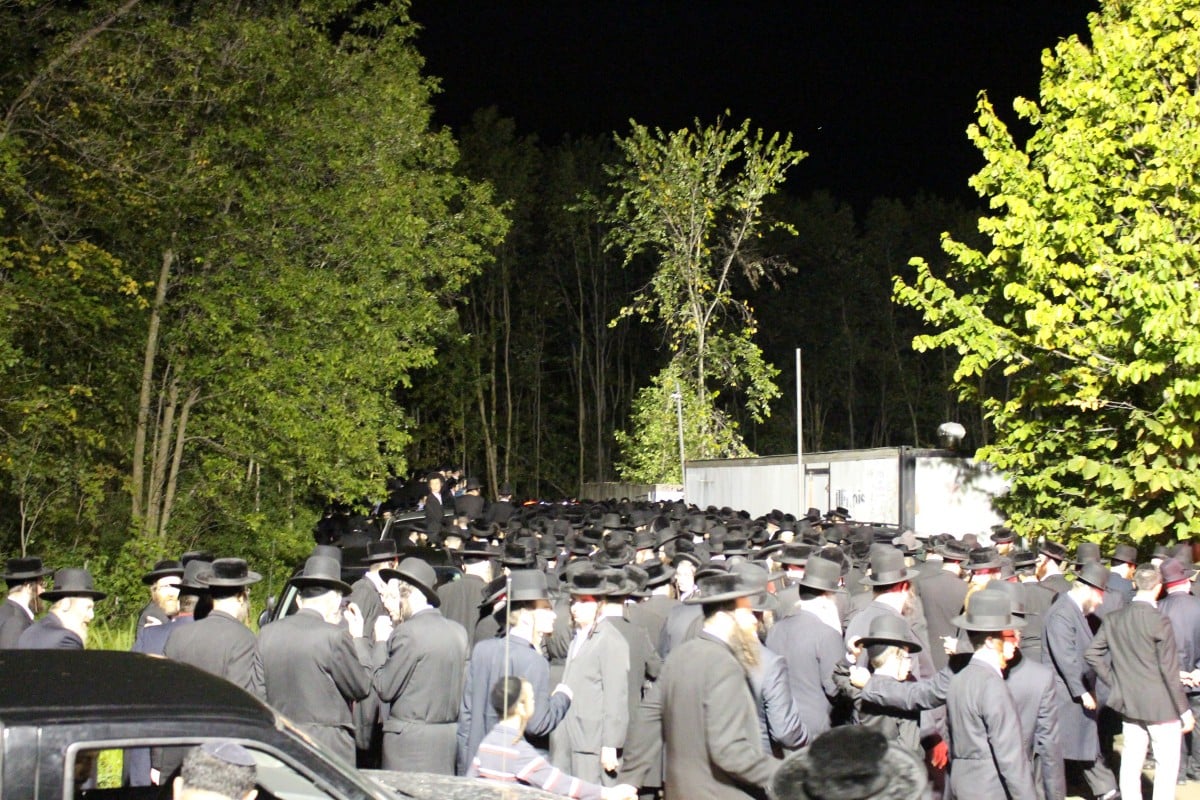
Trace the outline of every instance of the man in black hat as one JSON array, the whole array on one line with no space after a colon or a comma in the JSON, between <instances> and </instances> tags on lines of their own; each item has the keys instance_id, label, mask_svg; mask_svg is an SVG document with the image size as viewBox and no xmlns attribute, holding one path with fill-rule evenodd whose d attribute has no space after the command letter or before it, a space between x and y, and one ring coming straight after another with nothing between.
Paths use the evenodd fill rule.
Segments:
<instances>
[{"instance_id":1,"label":"man in black hat","mask_svg":"<svg viewBox=\"0 0 1200 800\"><path fill-rule=\"evenodd\" d=\"M327 556L311 556L306 562L302 573L291 580L299 592L299 611L265 626L259 636L268 703L286 716L321 746L352 764L355 758L354 726L349 705L366 697L371 689L371 653L364 636L363 619L357 606L351 603L342 609L342 600L350 591L350 586L341 580L340 562Z\"/></svg>"},{"instance_id":2,"label":"man in black hat","mask_svg":"<svg viewBox=\"0 0 1200 800\"><path fill-rule=\"evenodd\" d=\"M1024 626L1023 620L1013 615L1009 598L1006 592L986 589L973 596L966 612L956 619L956 626L967 632L974 654L969 664L951 679L946 701L951 755L950 785L954 796L966 798L1011 798L1015 800L1035 800L1036 795L1030 762L1024 747L1019 716L1003 678L1004 669L1015 651L1018 640L1014 632Z\"/></svg>"},{"instance_id":3,"label":"man in black hat","mask_svg":"<svg viewBox=\"0 0 1200 800\"><path fill-rule=\"evenodd\" d=\"M666 766L664 784L666 800L700 798L712 800L742 800L763 795L778 763L763 751L755 702L747 681L748 670L757 659L757 621L753 615L751 598L764 590L765 586L752 584L744 575L718 573L700 579L698 592L686 602L700 606L705 621L702 633L674 649L664 665L655 700L647 705L648 720L660 719Z\"/></svg>"},{"instance_id":4,"label":"man in black hat","mask_svg":"<svg viewBox=\"0 0 1200 800\"><path fill-rule=\"evenodd\" d=\"M469 523L484 518L484 499L481 494L482 485L478 478L471 477L466 480L464 492L456 497L454 501L455 513L457 517L465 517Z\"/></svg>"},{"instance_id":5,"label":"man in black hat","mask_svg":"<svg viewBox=\"0 0 1200 800\"><path fill-rule=\"evenodd\" d=\"M1065 546L1057 542L1046 540L1039 549L1037 558L1036 575L1041 584L1057 594L1064 593L1070 589L1070 585L1062 571L1062 565L1068 555Z\"/></svg>"},{"instance_id":6,"label":"man in black hat","mask_svg":"<svg viewBox=\"0 0 1200 800\"><path fill-rule=\"evenodd\" d=\"M227 680L262 699L266 698L262 663L256 637L248 628L249 600L249 587L261 580L261 575L250 570L244 559L223 558L214 560L207 571L201 572L197 579L208 591L212 599L212 609L206 617L189 625L173 626L162 653L170 659L190 664Z\"/></svg>"},{"instance_id":7,"label":"man in black hat","mask_svg":"<svg viewBox=\"0 0 1200 800\"><path fill-rule=\"evenodd\" d=\"M1089 562L1080 569L1070 589L1053 603L1044 620L1043 642L1050 664L1055 668L1058 693L1060 727L1064 758L1070 767L1082 769L1084 777L1097 800L1110 800L1118 794L1116 778L1106 764L1100 745L1097 723L1096 673L1086 662L1084 656L1093 639L1093 632L1086 618L1101 605L1110 573L1101 563Z\"/></svg>"},{"instance_id":8,"label":"man in black hat","mask_svg":"<svg viewBox=\"0 0 1200 800\"><path fill-rule=\"evenodd\" d=\"M432 566L420 558L410 557L401 562L397 569L385 569L382 574L389 583L396 582L395 590L384 595L395 627L385 641L382 637L375 646L373 686L379 698L391 711L384 723L383 769L451 775L455 774L456 726L468 653L468 635L461 625L442 616L437 607L440 602L434 589L436 574Z\"/></svg>"},{"instance_id":9,"label":"man in black hat","mask_svg":"<svg viewBox=\"0 0 1200 800\"><path fill-rule=\"evenodd\" d=\"M1141 797L1142 770L1148 748L1152 745L1155 762L1154 793L1156 797L1172 797L1178 773L1181 736L1193 730L1195 719L1186 699L1181 681L1178 649L1170 622L1157 610L1157 599L1162 586L1159 569L1147 564L1134 570L1134 583L1137 591L1131 604L1107 617L1084 655L1099 679L1111 687L1107 705L1122 715L1124 743L1122 751L1119 783L1122 795L1127 798Z\"/></svg>"},{"instance_id":10,"label":"man in black hat","mask_svg":"<svg viewBox=\"0 0 1200 800\"><path fill-rule=\"evenodd\" d=\"M826 558L815 557L808 560L803 577L799 578L797 608L788 616L777 621L767 635L766 645L786 661L790 690L809 734L814 737L831 728L831 715L839 690L834 680L834 670L845 654L839 615L834 595L840 592L840 566Z\"/></svg>"},{"instance_id":11,"label":"man in black hat","mask_svg":"<svg viewBox=\"0 0 1200 800\"><path fill-rule=\"evenodd\" d=\"M569 646L562 680L572 691L572 703L563 722L551 734L551 760L558 769L590 782L610 786L616 786L620 752L624 745L629 726L628 697L629 647L619 631L601 616L600 610L607 597L620 588L603 573L594 569L584 569L571 575L567 587L571 599L570 613L574 627L574 635Z\"/></svg>"},{"instance_id":12,"label":"man in black hat","mask_svg":"<svg viewBox=\"0 0 1200 800\"><path fill-rule=\"evenodd\" d=\"M1190 676L1184 688L1193 717L1200 717L1200 599L1190 593L1189 569L1174 558L1167 558L1160 563L1159 567L1165 594L1158 602L1158 609L1170 621L1179 652L1180 670ZM1178 782L1200 781L1200 736L1194 731L1183 736L1181 747L1181 756Z\"/></svg>"},{"instance_id":13,"label":"man in black hat","mask_svg":"<svg viewBox=\"0 0 1200 800\"><path fill-rule=\"evenodd\" d=\"M513 490L510 484L506 483L500 486L497 500L489 505L485 513L485 520L489 525L494 524L502 527L508 524L515 511L515 507L512 501Z\"/></svg>"},{"instance_id":14,"label":"man in black hat","mask_svg":"<svg viewBox=\"0 0 1200 800\"><path fill-rule=\"evenodd\" d=\"M912 663L912 655L922 649L921 643L909 637L911 633L903 619L892 615L880 615L873 620L866 636L859 640L860 651L858 661L860 666L865 662L867 671L874 676L885 677L904 684L908 679ZM864 698L856 684L851 682L849 663L841 663L834 674L841 691L853 700L855 723L875 729L919 758L924 758L919 712L875 702L869 697Z\"/></svg>"},{"instance_id":15,"label":"man in black hat","mask_svg":"<svg viewBox=\"0 0 1200 800\"><path fill-rule=\"evenodd\" d=\"M1024 601L1026 626L1021 633L1021 650L1022 660L1045 663L1043 627L1046 614L1057 595L1054 591L1041 583L1036 577L1037 555L1029 550L1019 550L1012 554L1013 566Z\"/></svg>"},{"instance_id":16,"label":"man in black hat","mask_svg":"<svg viewBox=\"0 0 1200 800\"><path fill-rule=\"evenodd\" d=\"M1110 559L1111 573L1106 593L1113 592L1120 595L1124 600L1126 605L1134 600L1135 591L1132 579L1137 565L1137 550L1133 545L1123 543L1116 546Z\"/></svg>"},{"instance_id":17,"label":"man in black hat","mask_svg":"<svg viewBox=\"0 0 1200 800\"><path fill-rule=\"evenodd\" d=\"M159 625L169 623L179 611L179 585L184 573L183 565L177 560L161 560L155 564L153 570L142 576L142 583L149 587L150 601L141 612L135 629L140 630L148 625Z\"/></svg>"},{"instance_id":18,"label":"man in black hat","mask_svg":"<svg viewBox=\"0 0 1200 800\"><path fill-rule=\"evenodd\" d=\"M0 649L15 649L21 635L33 622L42 609L42 594L45 588L44 579L53 571L43 566L41 557L32 556L15 558L7 560L5 575L0 576L7 584L7 597L0 607Z\"/></svg>"},{"instance_id":19,"label":"man in black hat","mask_svg":"<svg viewBox=\"0 0 1200 800\"><path fill-rule=\"evenodd\" d=\"M536 707L524 730L526 739L543 753L548 752L550 732L562 721L571 702L570 688L560 684L551 692L549 664L541 652L542 641L554 631L555 616L545 574L535 570L519 569L511 572L505 587L507 604L506 636L486 639L476 644L471 654L457 727L458 750L457 754L458 774L464 774L484 736L500 719L488 700L490 687L507 675L521 677L531 684Z\"/></svg>"},{"instance_id":20,"label":"man in black hat","mask_svg":"<svg viewBox=\"0 0 1200 800\"><path fill-rule=\"evenodd\" d=\"M951 620L962 612L969 587L962 577L963 565L969 555L965 547L951 539L936 549L942 560L942 567L937 571L923 576L914 583L914 590L922 602L931 646L929 654L935 668L939 670L945 667L949 661L944 645L947 637L956 638L956 632Z\"/></svg>"},{"instance_id":21,"label":"man in black hat","mask_svg":"<svg viewBox=\"0 0 1200 800\"><path fill-rule=\"evenodd\" d=\"M95 590L92 577L85 568L64 568L55 572L53 589L42 592L42 599L52 603L49 613L29 626L19 637L17 647L21 649L85 649L90 623L94 616L94 602L107 597L106 593Z\"/></svg>"},{"instance_id":22,"label":"man in black hat","mask_svg":"<svg viewBox=\"0 0 1200 800\"><path fill-rule=\"evenodd\" d=\"M472 541L466 543L462 549L455 554L459 561L463 574L459 579L449 581L437 588L441 602L440 609L443 616L460 624L472 635L480 617L479 602L485 587L493 579L493 559L498 555L485 541Z\"/></svg>"}]
</instances>

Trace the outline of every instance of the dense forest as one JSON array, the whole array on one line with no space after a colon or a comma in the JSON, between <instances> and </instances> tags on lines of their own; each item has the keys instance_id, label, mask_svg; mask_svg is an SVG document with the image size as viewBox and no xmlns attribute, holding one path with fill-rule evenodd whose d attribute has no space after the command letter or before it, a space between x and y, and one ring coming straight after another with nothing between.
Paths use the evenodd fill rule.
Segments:
<instances>
[{"instance_id":1,"label":"dense forest","mask_svg":"<svg viewBox=\"0 0 1200 800\"><path fill-rule=\"evenodd\" d=\"M621 476L631 456L616 446L637 395L672 356L661 329L623 311L655 274L651 253L629 258L613 245L611 218L599 212L614 192L620 136L541 142L522 134L520 123L483 108L459 131L432 124L431 92L404 1L357 7L337 2L165 3L127 1L84 4L0 3L0 432L0 551L53 553L53 563L90 563L133 584L147 560L199 546L283 567L309 546L312 524L332 497L360 503L381 496L387 476L437 464L460 464L491 487L510 482L520 496L575 497L582 483ZM780 394L758 421L738 388L716 385L712 394L751 452L795 452L794 350L804 349L804 445L807 450L929 443L938 422L958 418L977 444L987 437L978 414L946 393L954 360L910 349L921 318L891 303L892 277L916 254L937 266L943 230L970 242L975 214L936 197L882 198L853 209L831 191L796 197L784 186L763 201L764 233L753 246L775 266L770 280L736 278L731 289L754 314L753 336Z\"/></svg>"}]
</instances>

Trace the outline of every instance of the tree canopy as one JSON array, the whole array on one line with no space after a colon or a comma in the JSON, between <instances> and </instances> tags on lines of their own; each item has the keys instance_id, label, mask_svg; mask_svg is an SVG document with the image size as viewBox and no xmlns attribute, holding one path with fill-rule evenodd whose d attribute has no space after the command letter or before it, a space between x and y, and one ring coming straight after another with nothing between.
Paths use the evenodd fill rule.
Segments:
<instances>
[{"instance_id":1,"label":"tree canopy","mask_svg":"<svg viewBox=\"0 0 1200 800\"><path fill-rule=\"evenodd\" d=\"M1137 540L1164 532L1185 540L1200 530L1200 296L1197 283L1200 260L1200 97L1195 79L1200 70L1200 7L1183 0L1106 0L1090 18L1090 42L1074 35L1045 53L1039 99L1015 101L1016 114L1033 129L1026 142L1020 144L985 97L979 98L978 121L968 132L987 162L970 184L990 201L992 213L978 222L990 244L979 249L948 237L943 245L954 263L939 275L922 259L912 260L915 272L895 278L896 299L919 310L933 331L914 339L917 349L944 349L961 355L953 381L962 398L980 401L995 436L978 454L1011 475L1014 489L1003 501L1015 527L1028 534L1123 533Z\"/></svg>"}]
</instances>

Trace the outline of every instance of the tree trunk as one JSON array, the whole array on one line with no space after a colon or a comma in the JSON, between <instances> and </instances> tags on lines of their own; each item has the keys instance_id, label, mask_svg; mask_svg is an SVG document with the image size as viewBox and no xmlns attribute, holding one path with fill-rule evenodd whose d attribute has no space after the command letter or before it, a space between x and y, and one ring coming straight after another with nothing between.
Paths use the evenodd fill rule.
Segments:
<instances>
[{"instance_id":1,"label":"tree trunk","mask_svg":"<svg viewBox=\"0 0 1200 800\"><path fill-rule=\"evenodd\" d=\"M176 431L174 449L168 479L162 502L162 510L157 532L160 548L160 552L165 550L166 542L165 538L173 507L177 486L177 480L181 465L185 439L185 434L191 409L199 399L199 388L194 388L189 394L183 405Z\"/></svg>"},{"instance_id":2,"label":"tree trunk","mask_svg":"<svg viewBox=\"0 0 1200 800\"><path fill-rule=\"evenodd\" d=\"M144 477L145 451L153 382L154 365L156 361L161 321L170 274L175 258L174 252L169 249L163 252L159 278L151 314L145 349L134 444L132 464L131 489L132 519L135 529L140 529L141 523L147 512L147 495Z\"/></svg>"},{"instance_id":3,"label":"tree trunk","mask_svg":"<svg viewBox=\"0 0 1200 800\"><path fill-rule=\"evenodd\" d=\"M145 538L157 537L160 525L163 497L170 453L175 426L175 416L179 400L179 382L177 376L171 376L167 390L167 399L162 421L155 434L155 450L151 465L151 470L147 498L147 512L141 533Z\"/></svg>"}]
</instances>

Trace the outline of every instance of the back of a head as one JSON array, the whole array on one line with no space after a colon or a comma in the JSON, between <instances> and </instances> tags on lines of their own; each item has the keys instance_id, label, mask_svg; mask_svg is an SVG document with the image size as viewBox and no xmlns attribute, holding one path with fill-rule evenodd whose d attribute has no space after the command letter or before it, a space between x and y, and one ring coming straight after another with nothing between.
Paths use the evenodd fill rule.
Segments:
<instances>
[{"instance_id":1,"label":"back of a head","mask_svg":"<svg viewBox=\"0 0 1200 800\"><path fill-rule=\"evenodd\" d=\"M1137 591L1142 592L1150 591L1161 585L1162 581L1159 568L1151 564L1142 564L1137 567L1133 575L1132 581Z\"/></svg>"},{"instance_id":2,"label":"back of a head","mask_svg":"<svg viewBox=\"0 0 1200 800\"><path fill-rule=\"evenodd\" d=\"M499 679L494 683L490 695L491 705L502 718L506 718L515 713L515 708L521 697L523 680L514 676L508 676Z\"/></svg>"}]
</instances>

